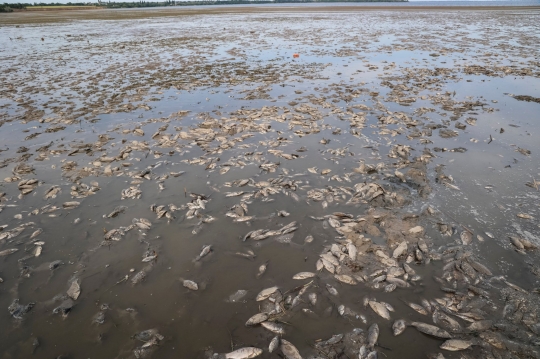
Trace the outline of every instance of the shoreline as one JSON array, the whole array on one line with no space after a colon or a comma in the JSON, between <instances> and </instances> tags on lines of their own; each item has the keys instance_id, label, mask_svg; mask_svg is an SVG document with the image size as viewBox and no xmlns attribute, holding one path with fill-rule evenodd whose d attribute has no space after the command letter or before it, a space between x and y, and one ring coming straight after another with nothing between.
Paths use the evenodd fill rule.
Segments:
<instances>
[{"instance_id":1,"label":"shoreline","mask_svg":"<svg viewBox=\"0 0 540 359\"><path fill-rule=\"evenodd\" d=\"M281 7L267 6L255 6L235 5L199 6L190 8L180 7L167 7L124 9L108 9L104 8L88 9L60 9L21 11L0 14L0 25L14 25L40 23L52 23L79 20L122 20L194 15L265 13L323 13L330 12L335 13L344 12L385 11L391 12L396 11L418 12L425 11L513 11L517 10L528 11L540 10L540 5L512 6L405 6L400 4L393 6L384 5L354 6L350 5L338 6L285 6ZM69 14L69 17L53 17L56 13ZM87 11L89 10L101 10L99 11Z\"/></svg>"}]
</instances>

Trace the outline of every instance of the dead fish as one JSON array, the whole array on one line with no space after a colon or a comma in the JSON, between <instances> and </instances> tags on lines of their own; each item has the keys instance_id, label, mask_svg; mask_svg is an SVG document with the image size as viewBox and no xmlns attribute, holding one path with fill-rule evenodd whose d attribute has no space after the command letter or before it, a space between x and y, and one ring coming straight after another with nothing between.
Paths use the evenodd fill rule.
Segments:
<instances>
[{"instance_id":1,"label":"dead fish","mask_svg":"<svg viewBox=\"0 0 540 359\"><path fill-rule=\"evenodd\" d=\"M199 261L202 258L210 253L212 249L212 245L204 245L202 249L200 254L196 257L195 261Z\"/></svg>"},{"instance_id":2,"label":"dead fish","mask_svg":"<svg viewBox=\"0 0 540 359\"><path fill-rule=\"evenodd\" d=\"M445 327L445 329L449 330L452 332L460 332L462 329L461 325L456 320L452 318L448 315L436 309L433 313L432 316L433 322L438 325Z\"/></svg>"},{"instance_id":3,"label":"dead fish","mask_svg":"<svg viewBox=\"0 0 540 359\"><path fill-rule=\"evenodd\" d=\"M469 245L471 242L472 244L473 237L471 233L467 231L463 231L462 233L461 231L460 237L464 245Z\"/></svg>"},{"instance_id":4,"label":"dead fish","mask_svg":"<svg viewBox=\"0 0 540 359\"><path fill-rule=\"evenodd\" d=\"M253 347L245 347L240 349L239 349L229 353L225 354L225 358L228 359L247 359L254 358L262 354L263 350Z\"/></svg>"},{"instance_id":5,"label":"dead fish","mask_svg":"<svg viewBox=\"0 0 540 359\"><path fill-rule=\"evenodd\" d=\"M285 355L286 359L302 359L302 358L297 348L291 343L284 339L281 339L281 343L280 348L283 354Z\"/></svg>"},{"instance_id":6,"label":"dead fish","mask_svg":"<svg viewBox=\"0 0 540 359\"><path fill-rule=\"evenodd\" d=\"M533 219L535 218L530 215L525 213L518 213L516 216L523 219Z\"/></svg>"},{"instance_id":7,"label":"dead fish","mask_svg":"<svg viewBox=\"0 0 540 359\"><path fill-rule=\"evenodd\" d=\"M56 198L57 195L60 191L60 187L56 186L52 186L45 194L44 199Z\"/></svg>"},{"instance_id":8,"label":"dead fish","mask_svg":"<svg viewBox=\"0 0 540 359\"><path fill-rule=\"evenodd\" d=\"M357 259L357 249L355 245L351 243L347 243L346 247L347 249L348 254L350 259L354 261Z\"/></svg>"},{"instance_id":9,"label":"dead fish","mask_svg":"<svg viewBox=\"0 0 540 359\"><path fill-rule=\"evenodd\" d=\"M260 323L262 327L274 333L279 335L283 335L285 334L285 330L284 329L281 325L271 322L265 321L267 322L264 322Z\"/></svg>"},{"instance_id":10,"label":"dead fish","mask_svg":"<svg viewBox=\"0 0 540 359\"><path fill-rule=\"evenodd\" d=\"M451 339L446 341L440 346L441 349L451 351L458 351L467 349L472 346L472 342L471 341L455 339Z\"/></svg>"},{"instance_id":11,"label":"dead fish","mask_svg":"<svg viewBox=\"0 0 540 359\"><path fill-rule=\"evenodd\" d=\"M473 331L483 331L489 329L493 325L493 321L489 320L481 320L471 324L467 329Z\"/></svg>"},{"instance_id":12,"label":"dead fish","mask_svg":"<svg viewBox=\"0 0 540 359\"><path fill-rule=\"evenodd\" d=\"M265 272L267 269L269 261L268 263L268 261L266 262L260 266L259 267L258 271L257 278L261 277Z\"/></svg>"},{"instance_id":13,"label":"dead fish","mask_svg":"<svg viewBox=\"0 0 540 359\"><path fill-rule=\"evenodd\" d=\"M107 216L107 218L114 218L118 216L119 214L124 213L127 208L128 207L123 206L119 206L115 208L114 209L111 213L110 212Z\"/></svg>"},{"instance_id":14,"label":"dead fish","mask_svg":"<svg viewBox=\"0 0 540 359\"><path fill-rule=\"evenodd\" d=\"M387 276L386 279L387 282L395 285L398 287L402 288L406 288L410 286L407 282L399 278L391 277Z\"/></svg>"},{"instance_id":15,"label":"dead fish","mask_svg":"<svg viewBox=\"0 0 540 359\"><path fill-rule=\"evenodd\" d=\"M67 202L63 203L63 208L68 209L72 209L78 207L80 204L80 202L74 201L70 201L72 202Z\"/></svg>"},{"instance_id":16,"label":"dead fish","mask_svg":"<svg viewBox=\"0 0 540 359\"><path fill-rule=\"evenodd\" d=\"M247 326L253 326L259 324L268 320L268 314L264 313L258 313L249 318L248 321L244 324Z\"/></svg>"},{"instance_id":17,"label":"dead fish","mask_svg":"<svg viewBox=\"0 0 540 359\"><path fill-rule=\"evenodd\" d=\"M196 291L198 290L198 286L197 283L191 280L184 280L183 282L183 286L191 290Z\"/></svg>"},{"instance_id":18,"label":"dead fish","mask_svg":"<svg viewBox=\"0 0 540 359\"><path fill-rule=\"evenodd\" d=\"M398 258L404 253L406 253L407 249L407 243L406 241L402 241L396 248L393 253L392 257L394 258Z\"/></svg>"},{"instance_id":19,"label":"dead fish","mask_svg":"<svg viewBox=\"0 0 540 359\"><path fill-rule=\"evenodd\" d=\"M523 244L520 239L520 238L513 236L509 236L511 242L518 250L522 250L522 252L525 248Z\"/></svg>"},{"instance_id":20,"label":"dead fish","mask_svg":"<svg viewBox=\"0 0 540 359\"><path fill-rule=\"evenodd\" d=\"M373 348L377 342L379 334L379 328L377 324L375 323L369 327L368 332L367 340L368 344L368 348Z\"/></svg>"},{"instance_id":21,"label":"dead fish","mask_svg":"<svg viewBox=\"0 0 540 359\"><path fill-rule=\"evenodd\" d=\"M395 310L392 305L391 305L388 303L384 302L380 302L381 304L385 306L387 310L391 312L395 312Z\"/></svg>"},{"instance_id":22,"label":"dead fish","mask_svg":"<svg viewBox=\"0 0 540 359\"><path fill-rule=\"evenodd\" d=\"M74 280L71 284L71 285L66 294L74 300L77 300L81 292L81 289L78 280Z\"/></svg>"},{"instance_id":23,"label":"dead fish","mask_svg":"<svg viewBox=\"0 0 540 359\"><path fill-rule=\"evenodd\" d=\"M382 304L375 301L369 301L368 303L374 312L380 316L385 319L390 320L390 315L388 310L387 307Z\"/></svg>"},{"instance_id":24,"label":"dead fish","mask_svg":"<svg viewBox=\"0 0 540 359\"><path fill-rule=\"evenodd\" d=\"M351 285L355 285L358 284L356 280L350 276L346 275L342 275L336 274L335 277L337 280L343 283Z\"/></svg>"},{"instance_id":25,"label":"dead fish","mask_svg":"<svg viewBox=\"0 0 540 359\"><path fill-rule=\"evenodd\" d=\"M315 306L317 302L317 294L315 293L311 293L308 295L308 299L311 305Z\"/></svg>"},{"instance_id":26,"label":"dead fish","mask_svg":"<svg viewBox=\"0 0 540 359\"><path fill-rule=\"evenodd\" d=\"M235 303L240 301L248 292L247 290L240 290L242 289L238 290L234 293L230 295L226 301L231 303Z\"/></svg>"},{"instance_id":27,"label":"dead fish","mask_svg":"<svg viewBox=\"0 0 540 359\"><path fill-rule=\"evenodd\" d=\"M421 332L435 337L446 339L450 339L451 335L447 332L444 330L432 325L424 323L418 322L412 322L411 325Z\"/></svg>"},{"instance_id":28,"label":"dead fish","mask_svg":"<svg viewBox=\"0 0 540 359\"><path fill-rule=\"evenodd\" d=\"M262 301L268 298L279 289L277 288L279 287L275 286L273 287L272 287L264 289L257 295L256 300L257 301Z\"/></svg>"},{"instance_id":29,"label":"dead fish","mask_svg":"<svg viewBox=\"0 0 540 359\"><path fill-rule=\"evenodd\" d=\"M241 252L235 252L234 254L241 257L251 260L253 260L256 256L254 252L250 250L248 250L247 253Z\"/></svg>"},{"instance_id":30,"label":"dead fish","mask_svg":"<svg viewBox=\"0 0 540 359\"><path fill-rule=\"evenodd\" d=\"M419 313L424 315L428 315L428 313L425 308L420 305L410 302L405 301L403 302L409 306L409 307L413 309Z\"/></svg>"},{"instance_id":31,"label":"dead fish","mask_svg":"<svg viewBox=\"0 0 540 359\"><path fill-rule=\"evenodd\" d=\"M34 231L30 237L30 239L33 239L40 235L42 232L43 234L43 229L40 228L35 231Z\"/></svg>"},{"instance_id":32,"label":"dead fish","mask_svg":"<svg viewBox=\"0 0 540 359\"><path fill-rule=\"evenodd\" d=\"M483 274L491 276L492 274L492 272L486 267L480 263L477 262L472 260L469 260L469 264L478 272Z\"/></svg>"},{"instance_id":33,"label":"dead fish","mask_svg":"<svg viewBox=\"0 0 540 359\"><path fill-rule=\"evenodd\" d=\"M315 276L317 274L310 272L302 272L295 274L293 277L293 279L297 280L301 280L311 278Z\"/></svg>"},{"instance_id":34,"label":"dead fish","mask_svg":"<svg viewBox=\"0 0 540 359\"><path fill-rule=\"evenodd\" d=\"M155 260L158 256L157 252L153 250L149 250L145 252L143 256L142 262L146 263Z\"/></svg>"},{"instance_id":35,"label":"dead fish","mask_svg":"<svg viewBox=\"0 0 540 359\"><path fill-rule=\"evenodd\" d=\"M416 273L412 267L411 267L406 263L404 263L403 266L404 271L408 274L411 275L415 275Z\"/></svg>"},{"instance_id":36,"label":"dead fish","mask_svg":"<svg viewBox=\"0 0 540 359\"><path fill-rule=\"evenodd\" d=\"M246 222L251 220L255 218L255 216L241 216L243 217L238 217L233 220L233 222Z\"/></svg>"},{"instance_id":37,"label":"dead fish","mask_svg":"<svg viewBox=\"0 0 540 359\"><path fill-rule=\"evenodd\" d=\"M34 252L34 256L37 257L39 257L41 255L43 248L41 245L37 245L35 248Z\"/></svg>"},{"instance_id":38,"label":"dead fish","mask_svg":"<svg viewBox=\"0 0 540 359\"><path fill-rule=\"evenodd\" d=\"M11 248L13 249L8 249L1 251L0 252L0 257L2 256L6 256L14 253L18 251L18 249L16 248Z\"/></svg>"},{"instance_id":39,"label":"dead fish","mask_svg":"<svg viewBox=\"0 0 540 359\"><path fill-rule=\"evenodd\" d=\"M275 336L271 341L269 345L268 351L271 353L278 347L280 342L279 337L280 336Z\"/></svg>"},{"instance_id":40,"label":"dead fish","mask_svg":"<svg viewBox=\"0 0 540 359\"><path fill-rule=\"evenodd\" d=\"M394 322L392 326L394 336L397 336L403 333L407 326L406 321L402 319L399 319Z\"/></svg>"},{"instance_id":41,"label":"dead fish","mask_svg":"<svg viewBox=\"0 0 540 359\"><path fill-rule=\"evenodd\" d=\"M366 359L368 354L368 350L366 346L367 345L362 345L359 350L359 354L358 359Z\"/></svg>"},{"instance_id":42,"label":"dead fish","mask_svg":"<svg viewBox=\"0 0 540 359\"><path fill-rule=\"evenodd\" d=\"M326 288L330 294L336 296L338 295L338 291L332 286L330 284L326 284Z\"/></svg>"},{"instance_id":43,"label":"dead fish","mask_svg":"<svg viewBox=\"0 0 540 359\"><path fill-rule=\"evenodd\" d=\"M421 303L424 308L425 308L427 312L431 313L433 309L430 303L425 299L421 299Z\"/></svg>"},{"instance_id":44,"label":"dead fish","mask_svg":"<svg viewBox=\"0 0 540 359\"><path fill-rule=\"evenodd\" d=\"M378 357L378 355L376 351L374 351L370 352L367 356L366 359L377 359Z\"/></svg>"}]
</instances>

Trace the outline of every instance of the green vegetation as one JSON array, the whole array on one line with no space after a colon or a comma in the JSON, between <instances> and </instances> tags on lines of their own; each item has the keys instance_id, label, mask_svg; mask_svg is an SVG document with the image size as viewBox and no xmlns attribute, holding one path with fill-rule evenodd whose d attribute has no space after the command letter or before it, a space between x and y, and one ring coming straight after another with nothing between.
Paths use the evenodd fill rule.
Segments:
<instances>
[{"instance_id":1,"label":"green vegetation","mask_svg":"<svg viewBox=\"0 0 540 359\"><path fill-rule=\"evenodd\" d=\"M3 3L5 4L0 4L0 12L11 12L15 9L20 10L25 9L27 5L31 5L29 4L19 4L21 3L15 4L11 4Z\"/></svg>"},{"instance_id":2,"label":"green vegetation","mask_svg":"<svg viewBox=\"0 0 540 359\"><path fill-rule=\"evenodd\" d=\"M0 4L0 12L9 12L25 10L30 10L40 8L74 8L82 6L87 7L92 6L96 6L96 3L70 3L72 2L66 3L37 3L14 3L12 4L8 3Z\"/></svg>"}]
</instances>

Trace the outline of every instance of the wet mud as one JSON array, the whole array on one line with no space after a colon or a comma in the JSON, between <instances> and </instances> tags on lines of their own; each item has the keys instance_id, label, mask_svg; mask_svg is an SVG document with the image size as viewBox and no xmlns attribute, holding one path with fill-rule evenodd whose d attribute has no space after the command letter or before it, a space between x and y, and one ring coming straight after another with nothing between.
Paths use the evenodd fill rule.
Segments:
<instances>
[{"instance_id":1,"label":"wet mud","mask_svg":"<svg viewBox=\"0 0 540 359\"><path fill-rule=\"evenodd\" d=\"M1 19L0 128L0 344L1 358L521 358L540 358L539 186L540 40L537 9L352 11L215 12L188 16L119 16L107 11L81 19L51 13Z\"/></svg>"}]
</instances>

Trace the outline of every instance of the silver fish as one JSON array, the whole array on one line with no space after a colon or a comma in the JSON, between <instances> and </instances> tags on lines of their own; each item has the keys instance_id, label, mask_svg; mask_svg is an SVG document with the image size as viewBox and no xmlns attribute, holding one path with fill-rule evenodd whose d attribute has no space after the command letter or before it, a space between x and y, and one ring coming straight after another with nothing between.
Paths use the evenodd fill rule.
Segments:
<instances>
[{"instance_id":1,"label":"silver fish","mask_svg":"<svg viewBox=\"0 0 540 359\"><path fill-rule=\"evenodd\" d=\"M228 299L226 301L231 303L235 303L240 301L248 292L249 291L245 290L239 289L241 290L238 290L234 293L230 295Z\"/></svg>"},{"instance_id":2,"label":"silver fish","mask_svg":"<svg viewBox=\"0 0 540 359\"><path fill-rule=\"evenodd\" d=\"M385 319L390 320L390 315L388 309L383 304L373 301L369 301L368 303L372 310L380 316Z\"/></svg>"},{"instance_id":3,"label":"silver fish","mask_svg":"<svg viewBox=\"0 0 540 359\"><path fill-rule=\"evenodd\" d=\"M191 280L184 280L183 282L183 286L191 290L196 291L198 290L198 286L197 283Z\"/></svg>"},{"instance_id":4,"label":"silver fish","mask_svg":"<svg viewBox=\"0 0 540 359\"><path fill-rule=\"evenodd\" d=\"M331 295L337 296L338 295L338 291L332 286L330 284L326 284L326 287L328 291Z\"/></svg>"},{"instance_id":5,"label":"silver fish","mask_svg":"<svg viewBox=\"0 0 540 359\"><path fill-rule=\"evenodd\" d=\"M264 313L258 313L249 318L248 321L244 324L247 326L253 326L259 324L268 320L268 314Z\"/></svg>"},{"instance_id":6,"label":"silver fish","mask_svg":"<svg viewBox=\"0 0 540 359\"><path fill-rule=\"evenodd\" d=\"M377 324L375 323L369 327L368 332L367 340L368 348L373 348L377 342L379 334L379 328Z\"/></svg>"},{"instance_id":7,"label":"silver fish","mask_svg":"<svg viewBox=\"0 0 540 359\"><path fill-rule=\"evenodd\" d=\"M471 242L472 244L473 237L471 233L467 231L463 231L462 233L461 231L460 237L464 245L469 245Z\"/></svg>"},{"instance_id":8,"label":"silver fish","mask_svg":"<svg viewBox=\"0 0 540 359\"><path fill-rule=\"evenodd\" d=\"M287 359L302 359L302 358L297 348L291 343L284 339L281 339L281 342L280 349Z\"/></svg>"},{"instance_id":9,"label":"silver fish","mask_svg":"<svg viewBox=\"0 0 540 359\"><path fill-rule=\"evenodd\" d=\"M409 307L413 309L419 313L424 315L428 315L428 313L425 308L417 304L409 302L404 301Z\"/></svg>"},{"instance_id":10,"label":"silver fish","mask_svg":"<svg viewBox=\"0 0 540 359\"><path fill-rule=\"evenodd\" d=\"M398 258L404 253L406 253L407 249L407 243L406 241L402 241L396 248L393 252L392 258Z\"/></svg>"},{"instance_id":11,"label":"silver fish","mask_svg":"<svg viewBox=\"0 0 540 359\"><path fill-rule=\"evenodd\" d=\"M245 347L240 349L239 349L229 353L225 354L225 358L228 359L247 359L254 358L262 354L263 350L253 347Z\"/></svg>"},{"instance_id":12,"label":"silver fish","mask_svg":"<svg viewBox=\"0 0 540 359\"><path fill-rule=\"evenodd\" d=\"M453 339L451 339L446 341L439 347L442 349L450 351L458 351L467 349L472 346L472 341Z\"/></svg>"},{"instance_id":13,"label":"silver fish","mask_svg":"<svg viewBox=\"0 0 540 359\"><path fill-rule=\"evenodd\" d=\"M311 305L315 306L317 302L317 294L315 293L310 293L308 296L309 301L311 304Z\"/></svg>"},{"instance_id":14,"label":"silver fish","mask_svg":"<svg viewBox=\"0 0 540 359\"><path fill-rule=\"evenodd\" d=\"M271 341L269 345L268 351L271 353L279 346L280 342L279 336L275 336Z\"/></svg>"},{"instance_id":15,"label":"silver fish","mask_svg":"<svg viewBox=\"0 0 540 359\"><path fill-rule=\"evenodd\" d=\"M407 325L405 321L406 320L400 319L394 322L392 326L394 336L397 336L401 334L405 331Z\"/></svg>"},{"instance_id":16,"label":"silver fish","mask_svg":"<svg viewBox=\"0 0 540 359\"><path fill-rule=\"evenodd\" d=\"M310 272L299 272L293 276L293 279L297 280L301 280L311 278L315 276L317 274Z\"/></svg>"},{"instance_id":17,"label":"silver fish","mask_svg":"<svg viewBox=\"0 0 540 359\"><path fill-rule=\"evenodd\" d=\"M0 257L2 256L6 256L14 253L18 251L18 249L16 248L11 248L13 249L8 249L1 251L0 252Z\"/></svg>"},{"instance_id":18,"label":"silver fish","mask_svg":"<svg viewBox=\"0 0 540 359\"><path fill-rule=\"evenodd\" d=\"M257 301L262 301L268 298L279 289L277 288L279 287L275 286L273 287L272 287L264 289L257 295L256 300Z\"/></svg>"},{"instance_id":19,"label":"silver fish","mask_svg":"<svg viewBox=\"0 0 540 359\"><path fill-rule=\"evenodd\" d=\"M358 284L356 280L353 278L347 275L342 275L336 274L335 277L337 280L343 283L351 285L355 285Z\"/></svg>"},{"instance_id":20,"label":"silver fish","mask_svg":"<svg viewBox=\"0 0 540 359\"><path fill-rule=\"evenodd\" d=\"M283 335L285 334L285 332L284 328L280 325L272 322L266 322L268 321L260 323L262 327L276 334Z\"/></svg>"},{"instance_id":21,"label":"silver fish","mask_svg":"<svg viewBox=\"0 0 540 359\"><path fill-rule=\"evenodd\" d=\"M202 249L200 254L197 256L195 260L197 261L199 260L210 253L212 249L212 246L210 245L204 245Z\"/></svg>"},{"instance_id":22,"label":"silver fish","mask_svg":"<svg viewBox=\"0 0 540 359\"><path fill-rule=\"evenodd\" d=\"M444 330L432 325L424 323L418 322L412 322L411 325L421 332L435 337L446 339L450 339L451 335L447 332Z\"/></svg>"},{"instance_id":23,"label":"silver fish","mask_svg":"<svg viewBox=\"0 0 540 359\"><path fill-rule=\"evenodd\" d=\"M268 265L268 261L266 262L260 266L259 267L257 277L261 277L265 272L267 269Z\"/></svg>"}]
</instances>

